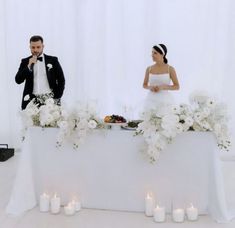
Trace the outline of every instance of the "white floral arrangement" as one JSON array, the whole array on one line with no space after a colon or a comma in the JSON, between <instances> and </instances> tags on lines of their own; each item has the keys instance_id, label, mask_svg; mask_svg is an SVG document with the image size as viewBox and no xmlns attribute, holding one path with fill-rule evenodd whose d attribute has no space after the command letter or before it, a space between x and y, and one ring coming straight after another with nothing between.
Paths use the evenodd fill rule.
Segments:
<instances>
[{"instance_id":1,"label":"white floral arrangement","mask_svg":"<svg viewBox=\"0 0 235 228\"><path fill-rule=\"evenodd\" d=\"M75 109L73 109L69 111L65 108L61 108L61 117L59 121L57 122L60 129L60 130L57 136L57 146L61 146L64 140L65 139L66 139L72 142L75 149L79 147L79 145L83 143L88 133L95 129L100 128L104 128L104 125L100 118L98 117L96 112L92 105L86 104L87 105L79 104L78 104Z\"/></svg>"},{"instance_id":2,"label":"white floral arrangement","mask_svg":"<svg viewBox=\"0 0 235 228\"><path fill-rule=\"evenodd\" d=\"M231 144L230 136L228 127L228 123L229 119L228 116L226 104L217 102L215 99L209 96L205 93L201 93L195 92L190 97L190 102L193 108L194 112L193 119L194 119L194 123L192 127L194 131L210 131L214 132L217 139L217 141L219 148L224 150L229 151Z\"/></svg>"},{"instance_id":3,"label":"white floral arrangement","mask_svg":"<svg viewBox=\"0 0 235 228\"><path fill-rule=\"evenodd\" d=\"M180 133L191 130L194 131L211 131L215 134L219 148L228 151L231 145L231 142L229 136L227 111L226 107L223 103L219 103L214 99L202 92L198 93L194 92L190 97L190 104L184 104L167 106L163 106L159 109L151 110L147 112L143 113L143 120L140 124L139 122L135 135L142 134L147 144L147 149L143 151L150 163L154 163L158 161L161 151ZM22 116L24 127L24 132L29 127L33 126L48 127L58 127L59 131L57 137L57 146L61 146L65 140L70 141L73 145L74 148L78 148L84 141L88 133L97 128L104 128L104 123L98 116L93 105L91 104L77 104L74 109L70 110L62 106L57 105L52 98L46 98L42 105L41 99L40 101L40 105L33 99L22 112Z\"/></svg>"},{"instance_id":4,"label":"white floral arrangement","mask_svg":"<svg viewBox=\"0 0 235 228\"><path fill-rule=\"evenodd\" d=\"M199 131L209 131L214 132L216 137L219 148L228 151L231 144L227 125L228 119L225 105L221 103L217 103L215 100L204 93L195 93L190 96L190 105L186 104L182 104L178 106L164 106L159 109L151 110L147 112L143 113L143 122L139 124L135 134L142 134L147 144L147 149L143 151L150 163L154 163L158 161L160 153L172 140L176 135L188 130Z\"/></svg>"},{"instance_id":5,"label":"white floral arrangement","mask_svg":"<svg viewBox=\"0 0 235 228\"><path fill-rule=\"evenodd\" d=\"M23 134L24 136L26 130L30 127L34 126L47 127L58 127L59 131L57 135L57 146L61 146L65 140L69 140L73 144L74 148L78 148L79 145L83 142L88 133L94 129L99 128L103 128L102 121L98 118L94 108L88 105L79 105L74 109L69 111L65 108L56 104L55 103L53 98L49 98L45 100L44 105L40 105L33 99L22 112L22 118L24 127Z\"/></svg>"}]
</instances>

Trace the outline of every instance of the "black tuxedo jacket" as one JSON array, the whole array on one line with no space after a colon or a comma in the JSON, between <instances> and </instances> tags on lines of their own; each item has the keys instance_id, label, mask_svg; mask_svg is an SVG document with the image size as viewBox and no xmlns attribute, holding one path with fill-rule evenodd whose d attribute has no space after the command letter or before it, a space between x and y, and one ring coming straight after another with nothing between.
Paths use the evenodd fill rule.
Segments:
<instances>
[{"instance_id":1,"label":"black tuxedo jacket","mask_svg":"<svg viewBox=\"0 0 235 228\"><path fill-rule=\"evenodd\" d=\"M54 99L58 99L62 97L65 85L65 80L64 76L63 71L57 58L58 57L50 56L44 54L44 58L46 67L46 72L48 81L50 88L54 94ZM29 60L32 56L27 57L23 59L22 58L20 66L16 75L15 78L16 83L20 84L24 82L25 80L25 83L23 93L21 109L25 109L30 100L24 102L24 98L27 94L31 97L33 97L32 91L33 93L34 79L34 75L33 71L29 70L28 66Z\"/></svg>"}]
</instances>

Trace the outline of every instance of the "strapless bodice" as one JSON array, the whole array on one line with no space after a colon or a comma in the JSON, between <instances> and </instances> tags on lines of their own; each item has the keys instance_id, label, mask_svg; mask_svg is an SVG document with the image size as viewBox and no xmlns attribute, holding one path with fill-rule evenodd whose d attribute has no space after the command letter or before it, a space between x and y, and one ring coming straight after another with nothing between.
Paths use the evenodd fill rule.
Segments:
<instances>
[{"instance_id":1,"label":"strapless bodice","mask_svg":"<svg viewBox=\"0 0 235 228\"><path fill-rule=\"evenodd\" d=\"M159 74L151 74L150 72L149 77L149 85L151 86L164 85L162 84L166 85L170 85L171 80L170 79L169 73Z\"/></svg>"}]
</instances>

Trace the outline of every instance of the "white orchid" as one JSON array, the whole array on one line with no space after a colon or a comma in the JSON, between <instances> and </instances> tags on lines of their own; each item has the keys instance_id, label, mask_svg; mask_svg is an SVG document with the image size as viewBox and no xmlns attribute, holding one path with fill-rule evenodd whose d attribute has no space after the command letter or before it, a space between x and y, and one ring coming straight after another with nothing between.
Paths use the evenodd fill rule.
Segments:
<instances>
[{"instance_id":1,"label":"white orchid","mask_svg":"<svg viewBox=\"0 0 235 228\"><path fill-rule=\"evenodd\" d=\"M176 135L189 130L200 131L213 131L217 138L218 146L223 149L228 150L231 145L230 140L228 135L227 120L228 120L227 113L225 105L217 103L214 98L209 97L206 92L194 92L190 97L191 106L187 104L181 104L178 106L163 106L157 110L153 110L144 113L143 118L143 122L139 124L137 130L136 134L142 134L149 148L144 152L148 158L150 162L155 162L159 159L160 153L165 147Z\"/></svg>"}]
</instances>

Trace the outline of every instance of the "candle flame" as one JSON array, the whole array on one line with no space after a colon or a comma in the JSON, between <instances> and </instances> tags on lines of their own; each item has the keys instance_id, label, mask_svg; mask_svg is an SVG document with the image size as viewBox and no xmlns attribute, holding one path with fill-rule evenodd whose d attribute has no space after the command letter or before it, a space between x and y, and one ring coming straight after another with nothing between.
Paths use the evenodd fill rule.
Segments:
<instances>
[{"instance_id":1,"label":"candle flame","mask_svg":"<svg viewBox=\"0 0 235 228\"><path fill-rule=\"evenodd\" d=\"M153 197L153 196L152 192L148 192L147 195L147 197L148 199Z\"/></svg>"}]
</instances>

